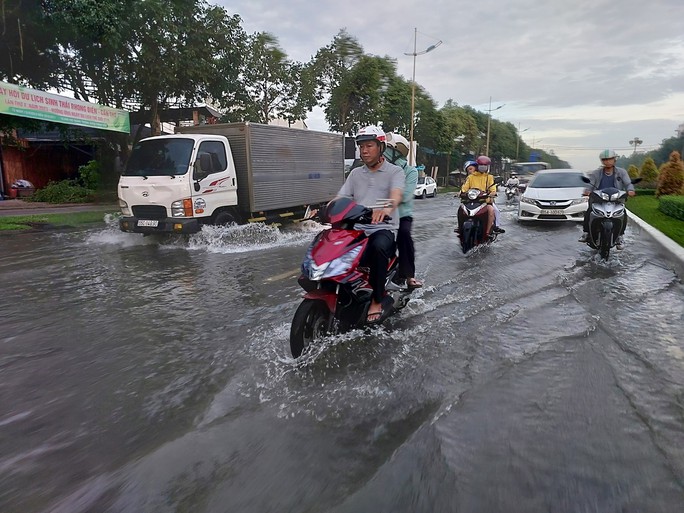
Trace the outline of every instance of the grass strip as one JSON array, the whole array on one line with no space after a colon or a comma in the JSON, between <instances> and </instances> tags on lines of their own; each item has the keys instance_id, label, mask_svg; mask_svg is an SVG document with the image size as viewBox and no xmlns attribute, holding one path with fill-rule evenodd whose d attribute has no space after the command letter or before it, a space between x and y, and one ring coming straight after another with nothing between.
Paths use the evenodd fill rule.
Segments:
<instances>
[{"instance_id":1,"label":"grass strip","mask_svg":"<svg viewBox=\"0 0 684 513\"><path fill-rule=\"evenodd\" d=\"M640 196L638 195L629 199L626 204L627 208L633 213L680 245L684 247L684 221L676 219L665 214L658 210L659 200L653 196Z\"/></svg>"},{"instance_id":2,"label":"grass strip","mask_svg":"<svg viewBox=\"0 0 684 513\"><path fill-rule=\"evenodd\" d=\"M104 223L105 212L99 211L87 211L85 212L45 214L41 214L18 216L4 216L0 217L0 231L8 231L25 230L43 226L60 227L73 227L100 222Z\"/></svg>"}]
</instances>

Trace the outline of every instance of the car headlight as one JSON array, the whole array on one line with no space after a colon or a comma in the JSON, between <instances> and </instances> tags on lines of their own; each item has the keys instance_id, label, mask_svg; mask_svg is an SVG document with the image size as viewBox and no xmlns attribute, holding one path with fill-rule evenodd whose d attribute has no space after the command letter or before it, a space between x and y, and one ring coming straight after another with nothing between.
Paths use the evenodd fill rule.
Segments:
<instances>
[{"instance_id":1,"label":"car headlight","mask_svg":"<svg viewBox=\"0 0 684 513\"><path fill-rule=\"evenodd\" d=\"M126 201L120 198L118 198L119 204L120 210L121 208L122 215L127 216L131 216L132 214L130 209Z\"/></svg>"},{"instance_id":2,"label":"car headlight","mask_svg":"<svg viewBox=\"0 0 684 513\"><path fill-rule=\"evenodd\" d=\"M530 204L534 205L536 204L535 200L534 200L523 195L520 199L519 201L522 203Z\"/></svg>"},{"instance_id":3,"label":"car headlight","mask_svg":"<svg viewBox=\"0 0 684 513\"><path fill-rule=\"evenodd\" d=\"M571 205L576 205L586 203L588 202L588 197L585 196L581 197L582 198L572 200Z\"/></svg>"},{"instance_id":4,"label":"car headlight","mask_svg":"<svg viewBox=\"0 0 684 513\"><path fill-rule=\"evenodd\" d=\"M358 246L336 259L319 265L315 263L309 251L302 265L302 270L303 274L313 281L319 281L323 279L341 275L349 272L355 260L361 252L362 246Z\"/></svg>"}]
</instances>

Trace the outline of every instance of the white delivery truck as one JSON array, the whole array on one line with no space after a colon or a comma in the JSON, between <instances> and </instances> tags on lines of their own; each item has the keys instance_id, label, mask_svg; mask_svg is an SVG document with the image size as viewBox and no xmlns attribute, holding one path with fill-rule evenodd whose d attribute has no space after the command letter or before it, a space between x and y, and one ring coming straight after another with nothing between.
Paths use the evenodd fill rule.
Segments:
<instances>
[{"instance_id":1,"label":"white delivery truck","mask_svg":"<svg viewBox=\"0 0 684 513\"><path fill-rule=\"evenodd\" d=\"M176 134L146 138L135 144L118 184L118 196L122 215L119 222L121 231L147 234L156 233L196 233L205 224L220 225L261 221L272 222L296 217L309 206L318 206L333 198L344 182L344 140L343 135L292 128L243 122L177 128Z\"/></svg>"}]
</instances>

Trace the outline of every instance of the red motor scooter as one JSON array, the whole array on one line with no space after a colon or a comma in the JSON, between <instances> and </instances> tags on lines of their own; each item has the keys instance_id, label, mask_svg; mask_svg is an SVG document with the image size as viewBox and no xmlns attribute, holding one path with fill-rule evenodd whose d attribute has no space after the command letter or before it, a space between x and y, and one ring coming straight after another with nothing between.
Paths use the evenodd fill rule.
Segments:
<instances>
[{"instance_id":1,"label":"red motor scooter","mask_svg":"<svg viewBox=\"0 0 684 513\"><path fill-rule=\"evenodd\" d=\"M369 283L369 268L360 265L368 240L364 231L355 229L354 224L370 224L372 217L372 209L358 204L348 198L337 198L329 203L317 216L319 221L332 226L317 234L307 251L302 267L302 273L298 281L306 293L293 318L290 333L290 346L293 357L298 358L305 349L323 336L342 332L365 325L372 294L372 288ZM383 314L379 323L407 305L412 289L393 283L399 265L395 255L390 260L385 288L387 293L383 301Z\"/></svg>"}]
</instances>

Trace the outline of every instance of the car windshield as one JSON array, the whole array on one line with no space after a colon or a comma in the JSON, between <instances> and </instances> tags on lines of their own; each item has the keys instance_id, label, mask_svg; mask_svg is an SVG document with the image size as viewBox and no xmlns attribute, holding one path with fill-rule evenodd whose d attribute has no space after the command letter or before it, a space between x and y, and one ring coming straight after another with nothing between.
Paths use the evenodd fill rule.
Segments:
<instances>
[{"instance_id":1,"label":"car windshield","mask_svg":"<svg viewBox=\"0 0 684 513\"><path fill-rule=\"evenodd\" d=\"M134 146L123 174L125 176L164 176L183 175L188 172L194 143L194 139L178 138L172 139L154 139L141 141Z\"/></svg>"},{"instance_id":2,"label":"car windshield","mask_svg":"<svg viewBox=\"0 0 684 513\"><path fill-rule=\"evenodd\" d=\"M426 177L420 177L419 179L418 177L418 180L417 184L425 184L426 182Z\"/></svg>"},{"instance_id":3,"label":"car windshield","mask_svg":"<svg viewBox=\"0 0 684 513\"><path fill-rule=\"evenodd\" d=\"M528 186L532 188L561 188L584 187L585 183L581 180L582 174L580 173L547 173L543 174L536 174Z\"/></svg>"}]
</instances>

